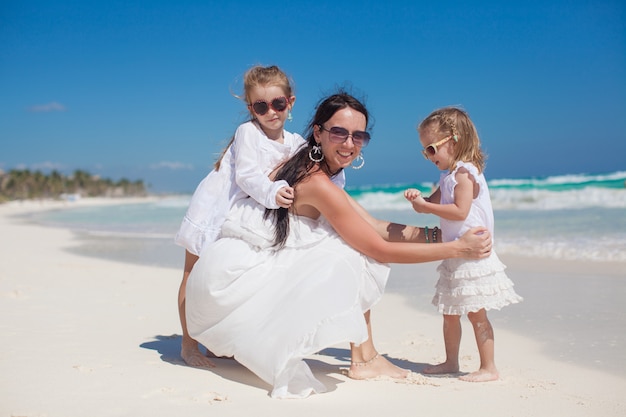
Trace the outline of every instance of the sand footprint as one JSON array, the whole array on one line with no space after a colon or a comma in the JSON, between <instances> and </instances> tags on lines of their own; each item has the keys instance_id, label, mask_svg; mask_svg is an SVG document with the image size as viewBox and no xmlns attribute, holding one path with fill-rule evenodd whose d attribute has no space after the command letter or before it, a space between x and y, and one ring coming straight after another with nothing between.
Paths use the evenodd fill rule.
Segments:
<instances>
[{"instance_id":1,"label":"sand footprint","mask_svg":"<svg viewBox=\"0 0 626 417\"><path fill-rule=\"evenodd\" d=\"M416 385L420 385L441 386L441 384L436 382L431 378L429 378L419 373L412 372L404 379L395 379L394 382L402 384Z\"/></svg>"},{"instance_id":2,"label":"sand footprint","mask_svg":"<svg viewBox=\"0 0 626 417\"><path fill-rule=\"evenodd\" d=\"M14 289L14 290L1 294L6 298L23 300L30 298L27 294L22 291L18 289Z\"/></svg>"},{"instance_id":3,"label":"sand footprint","mask_svg":"<svg viewBox=\"0 0 626 417\"><path fill-rule=\"evenodd\" d=\"M155 396L159 396L165 394L172 394L176 392L177 391L173 388L169 387L162 387L151 391L141 396L142 399L147 399Z\"/></svg>"},{"instance_id":4,"label":"sand footprint","mask_svg":"<svg viewBox=\"0 0 626 417\"><path fill-rule=\"evenodd\" d=\"M148 399L157 396L165 395L177 403L182 404L190 402L212 404L217 403L228 402L228 396L215 392L208 392L203 394L187 396L182 394L172 387L162 387L151 391L141 396L142 399Z\"/></svg>"},{"instance_id":5,"label":"sand footprint","mask_svg":"<svg viewBox=\"0 0 626 417\"><path fill-rule=\"evenodd\" d=\"M216 403L227 402L229 398L225 395L215 392L210 392L203 394L200 398L196 397L192 397L192 401L204 403L207 402L210 404Z\"/></svg>"},{"instance_id":6,"label":"sand footprint","mask_svg":"<svg viewBox=\"0 0 626 417\"><path fill-rule=\"evenodd\" d=\"M75 365L72 367L82 373L89 373L93 372L93 368L81 365Z\"/></svg>"}]
</instances>

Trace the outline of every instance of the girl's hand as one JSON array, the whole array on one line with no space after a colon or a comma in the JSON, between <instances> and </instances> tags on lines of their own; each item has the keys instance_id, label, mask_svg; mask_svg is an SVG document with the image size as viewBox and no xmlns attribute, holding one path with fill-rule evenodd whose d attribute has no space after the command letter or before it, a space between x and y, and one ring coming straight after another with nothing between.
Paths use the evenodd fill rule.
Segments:
<instances>
[{"instance_id":1,"label":"girl's hand","mask_svg":"<svg viewBox=\"0 0 626 417\"><path fill-rule=\"evenodd\" d=\"M405 198L412 203L414 210L419 213L428 213L426 206L427 201L421 196L421 192L419 190L412 188L408 188L410 189L405 190L404 195Z\"/></svg>"},{"instance_id":2,"label":"girl's hand","mask_svg":"<svg viewBox=\"0 0 626 417\"><path fill-rule=\"evenodd\" d=\"M462 236L457 241L463 245L461 249L463 253L462 257L469 259L479 259L488 257L491 253L492 247L492 240L491 235L487 228L483 227L476 227L469 230Z\"/></svg>"},{"instance_id":3,"label":"girl's hand","mask_svg":"<svg viewBox=\"0 0 626 417\"><path fill-rule=\"evenodd\" d=\"M279 207L289 209L293 203L294 195L294 191L292 187L283 187L278 190L276 197L276 202Z\"/></svg>"},{"instance_id":4,"label":"girl's hand","mask_svg":"<svg viewBox=\"0 0 626 417\"><path fill-rule=\"evenodd\" d=\"M405 189L404 196L408 201L413 202L416 198L421 196L421 192L419 190L412 188L410 188L406 190Z\"/></svg>"}]
</instances>

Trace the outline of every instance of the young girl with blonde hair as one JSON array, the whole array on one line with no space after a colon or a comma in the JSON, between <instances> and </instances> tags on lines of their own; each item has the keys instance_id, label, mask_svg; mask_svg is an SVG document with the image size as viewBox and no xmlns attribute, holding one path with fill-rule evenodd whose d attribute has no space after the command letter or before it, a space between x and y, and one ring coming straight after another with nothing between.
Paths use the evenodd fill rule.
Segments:
<instances>
[{"instance_id":1,"label":"young girl with blonde hair","mask_svg":"<svg viewBox=\"0 0 626 417\"><path fill-rule=\"evenodd\" d=\"M418 127L419 138L423 146L423 155L442 171L438 188L427 198L422 197L419 190L409 189L405 191L405 198L411 202L416 212L434 214L440 217L441 229L434 227L432 241L453 242L470 228L480 225L486 226L494 237L494 217L487 183L484 176L485 156L481 149L477 130L465 111L454 107L446 107L432 112ZM497 380L499 376L494 359L494 343L493 328L487 317L487 310L501 308L509 304L520 302L522 298L515 293L512 282L504 273L505 268L493 250L487 259L471 260L457 258L443 260L438 269L440 276L436 286L436 293L432 302L443 315L443 328L446 356L445 362L425 369L424 374L446 374L459 372L459 352L461 336L460 316L466 313L473 327L480 357L480 367L477 371L461 376L462 380L475 382Z\"/></svg>"}]
</instances>

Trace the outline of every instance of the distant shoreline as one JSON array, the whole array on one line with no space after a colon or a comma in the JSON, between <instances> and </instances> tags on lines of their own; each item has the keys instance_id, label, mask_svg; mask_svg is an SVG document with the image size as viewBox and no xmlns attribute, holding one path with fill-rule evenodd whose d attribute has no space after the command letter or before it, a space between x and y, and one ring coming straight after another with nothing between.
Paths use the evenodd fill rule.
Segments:
<instances>
[{"instance_id":1,"label":"distant shoreline","mask_svg":"<svg viewBox=\"0 0 626 417\"><path fill-rule=\"evenodd\" d=\"M24 210L24 213L35 211L51 210L65 208L101 206L129 204L158 201L174 195L149 195L143 196L121 197L81 197L73 199L51 198L34 198L14 200L0 202L0 207L9 207L13 210Z\"/></svg>"}]
</instances>

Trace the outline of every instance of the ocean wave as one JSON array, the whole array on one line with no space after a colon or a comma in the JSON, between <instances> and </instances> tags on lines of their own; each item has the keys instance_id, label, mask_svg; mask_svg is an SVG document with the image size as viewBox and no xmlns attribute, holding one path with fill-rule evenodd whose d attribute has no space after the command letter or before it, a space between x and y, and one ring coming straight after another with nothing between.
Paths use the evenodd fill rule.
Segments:
<instances>
[{"instance_id":1,"label":"ocean wave","mask_svg":"<svg viewBox=\"0 0 626 417\"><path fill-rule=\"evenodd\" d=\"M497 253L501 255L506 254L528 257L560 260L579 261L606 262L626 262L625 239L580 239L575 241L561 238L547 237L540 239L533 239L521 236L516 236L513 238L504 238L496 240L495 247Z\"/></svg>"},{"instance_id":2,"label":"ocean wave","mask_svg":"<svg viewBox=\"0 0 626 417\"><path fill-rule=\"evenodd\" d=\"M134 231L136 232L128 231L104 230L85 230L82 232L88 236L104 238L132 239L162 239L173 240L175 234L171 233L150 232L146 231Z\"/></svg>"},{"instance_id":3,"label":"ocean wave","mask_svg":"<svg viewBox=\"0 0 626 417\"><path fill-rule=\"evenodd\" d=\"M595 207L614 208L626 208L626 189L620 190L592 187L589 187L578 190L554 191L537 189L529 190L505 189L494 189L490 190L494 210L552 210L579 209Z\"/></svg>"},{"instance_id":4,"label":"ocean wave","mask_svg":"<svg viewBox=\"0 0 626 417\"><path fill-rule=\"evenodd\" d=\"M614 173L593 175L585 174L570 174L538 178L512 179L495 179L488 182L490 187L504 187L511 186L516 187L529 186L542 188L556 185L573 186L583 184L604 186L612 186L624 188L626 179L626 171L619 171Z\"/></svg>"},{"instance_id":5,"label":"ocean wave","mask_svg":"<svg viewBox=\"0 0 626 417\"><path fill-rule=\"evenodd\" d=\"M178 196L173 196L161 199L152 204L157 207L166 208L182 208L186 209L188 206L192 195L176 195Z\"/></svg>"},{"instance_id":6,"label":"ocean wave","mask_svg":"<svg viewBox=\"0 0 626 417\"><path fill-rule=\"evenodd\" d=\"M557 176L538 179L499 179L488 182L494 210L556 210L579 209L594 207L613 208L626 208L626 172L618 172L610 174L594 175L577 174ZM347 188L348 192L368 210L403 210L410 208L409 203L403 198L403 193L406 188L412 187L420 189L425 195L430 195L430 184L421 183L417 184L401 184Z\"/></svg>"},{"instance_id":7,"label":"ocean wave","mask_svg":"<svg viewBox=\"0 0 626 417\"><path fill-rule=\"evenodd\" d=\"M511 189L490 189L493 210L556 210L579 209L596 207L611 208L626 208L626 189L621 190L601 188L589 187L577 190L555 191L536 189L529 190ZM358 202L368 210L405 210L411 207L405 199L402 192L391 193L383 191L373 191L354 197Z\"/></svg>"},{"instance_id":8,"label":"ocean wave","mask_svg":"<svg viewBox=\"0 0 626 417\"><path fill-rule=\"evenodd\" d=\"M626 189L617 187L626 177L626 172L603 175L566 175L538 180L498 180L489 183L496 221L495 240L498 253L565 260L611 261L626 262L626 200ZM190 201L191 195L179 195L144 204L80 208L39 213L33 220L44 224L72 228L84 235L99 239L136 244L132 239L144 239L147 245L162 245L155 253L179 250L172 241ZM375 217L400 223L421 226L436 226L440 220L434 215L416 213L402 195L405 188L415 187L429 194L432 183L416 184L394 184L349 188L348 192Z\"/></svg>"}]
</instances>

